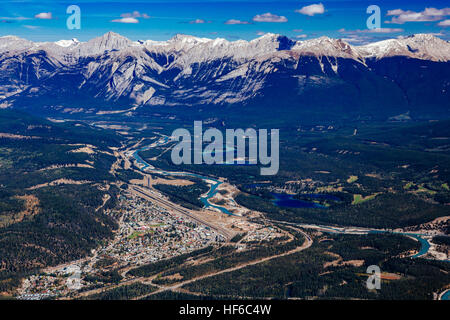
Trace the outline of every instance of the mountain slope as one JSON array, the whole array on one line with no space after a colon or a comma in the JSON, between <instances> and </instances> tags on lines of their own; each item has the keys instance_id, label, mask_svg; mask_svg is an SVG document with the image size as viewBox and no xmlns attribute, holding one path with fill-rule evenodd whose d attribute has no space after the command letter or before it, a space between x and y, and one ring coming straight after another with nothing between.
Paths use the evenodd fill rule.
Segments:
<instances>
[{"instance_id":1,"label":"mountain slope","mask_svg":"<svg viewBox=\"0 0 450 320\"><path fill-rule=\"evenodd\" d=\"M0 292L8 291L20 284L20 277L29 272L46 266L74 260L87 255L90 251L98 246L98 242L113 237L112 230L117 228L116 222L104 213L104 209L114 207L118 189L108 184L116 179L109 171L115 160L109 147L119 147L119 138L115 135L78 122L55 123L13 110L0 110L0 281ZM106 196L109 200L104 202Z\"/></svg>"},{"instance_id":2,"label":"mountain slope","mask_svg":"<svg viewBox=\"0 0 450 320\"><path fill-rule=\"evenodd\" d=\"M369 115L376 111L386 117L409 111L420 116L446 115L449 111L450 43L430 35L417 35L400 39L393 39L358 47L342 41L325 37L304 41L294 41L281 35L267 34L255 40L230 42L224 39L210 39L179 35L165 42L147 40L135 42L114 33L110 32L101 37L82 43L75 39L53 43L35 43L14 37L0 37L0 107L13 106L48 112L69 112L94 113L107 110L143 110L153 106L248 105L275 102L280 106L288 106L303 111L319 108Z\"/></svg>"}]
</instances>

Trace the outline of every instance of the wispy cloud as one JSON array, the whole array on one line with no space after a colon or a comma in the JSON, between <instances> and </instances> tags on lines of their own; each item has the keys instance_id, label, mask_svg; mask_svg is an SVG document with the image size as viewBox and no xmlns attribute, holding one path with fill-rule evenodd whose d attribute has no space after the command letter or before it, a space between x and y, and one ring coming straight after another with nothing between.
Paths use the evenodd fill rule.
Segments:
<instances>
[{"instance_id":1,"label":"wispy cloud","mask_svg":"<svg viewBox=\"0 0 450 320\"><path fill-rule=\"evenodd\" d=\"M131 24L135 24L139 23L139 20L135 18L129 17L130 18L127 18L115 19L110 22L121 23Z\"/></svg>"},{"instance_id":2,"label":"wispy cloud","mask_svg":"<svg viewBox=\"0 0 450 320\"><path fill-rule=\"evenodd\" d=\"M31 18L19 16L17 17L0 17L0 20L11 21L17 21L30 20Z\"/></svg>"},{"instance_id":3,"label":"wispy cloud","mask_svg":"<svg viewBox=\"0 0 450 320\"><path fill-rule=\"evenodd\" d=\"M338 32L343 34L342 40L354 45L363 45L377 41L384 40L392 37L389 33L399 33L405 30L398 28L380 28L371 30L367 29L361 30L347 30L343 28L338 30Z\"/></svg>"},{"instance_id":4,"label":"wispy cloud","mask_svg":"<svg viewBox=\"0 0 450 320\"><path fill-rule=\"evenodd\" d=\"M149 15L145 13L141 13L138 11L134 11L131 13L125 13L121 14L121 17L124 18L140 18L149 19L150 17Z\"/></svg>"},{"instance_id":5,"label":"wispy cloud","mask_svg":"<svg viewBox=\"0 0 450 320\"><path fill-rule=\"evenodd\" d=\"M306 34L298 34L300 35L296 35L295 38L299 39L303 39L309 36Z\"/></svg>"},{"instance_id":6,"label":"wispy cloud","mask_svg":"<svg viewBox=\"0 0 450 320\"><path fill-rule=\"evenodd\" d=\"M33 30L39 29L39 26L27 25L22 26L28 29Z\"/></svg>"},{"instance_id":7,"label":"wispy cloud","mask_svg":"<svg viewBox=\"0 0 450 320\"><path fill-rule=\"evenodd\" d=\"M211 23L211 21L206 21L203 19L198 19L194 20L188 22L191 24L200 24Z\"/></svg>"},{"instance_id":8,"label":"wispy cloud","mask_svg":"<svg viewBox=\"0 0 450 320\"><path fill-rule=\"evenodd\" d=\"M425 8L422 12L417 12L409 10L405 11L401 9L388 10L387 16L392 16L392 19L390 21L386 21L386 23L401 24L408 22L424 22L437 21L441 20L450 15L450 8L437 9L435 8Z\"/></svg>"},{"instance_id":9,"label":"wispy cloud","mask_svg":"<svg viewBox=\"0 0 450 320\"><path fill-rule=\"evenodd\" d=\"M389 33L399 33L404 31L404 29L398 28L383 28L367 29L359 30L361 29L353 30L347 30L343 28L337 31L341 32L339 33L349 34L368 33L388 34Z\"/></svg>"},{"instance_id":10,"label":"wispy cloud","mask_svg":"<svg viewBox=\"0 0 450 320\"><path fill-rule=\"evenodd\" d=\"M275 14L269 12L264 14L256 15L253 19L253 21L258 22L264 22L279 23L283 23L288 21L288 19L284 16L279 16Z\"/></svg>"},{"instance_id":11,"label":"wispy cloud","mask_svg":"<svg viewBox=\"0 0 450 320\"><path fill-rule=\"evenodd\" d=\"M297 12L304 15L313 16L317 14L322 14L325 12L325 8L323 4L321 3L317 4L314 4L302 7L301 9L295 11Z\"/></svg>"},{"instance_id":12,"label":"wispy cloud","mask_svg":"<svg viewBox=\"0 0 450 320\"><path fill-rule=\"evenodd\" d=\"M399 33L404 31L404 29L398 28L374 28L376 29L371 29L357 30L358 32L365 33Z\"/></svg>"},{"instance_id":13,"label":"wispy cloud","mask_svg":"<svg viewBox=\"0 0 450 320\"><path fill-rule=\"evenodd\" d=\"M130 24L135 24L139 23L139 19L137 18L149 19L150 17L148 14L139 12L140 11L134 11L130 13L124 13L119 16L122 18L112 20L111 22L121 23Z\"/></svg>"},{"instance_id":14,"label":"wispy cloud","mask_svg":"<svg viewBox=\"0 0 450 320\"><path fill-rule=\"evenodd\" d=\"M36 14L35 17L36 18L38 19L49 20L53 18L51 12L41 12L43 13Z\"/></svg>"},{"instance_id":15,"label":"wispy cloud","mask_svg":"<svg viewBox=\"0 0 450 320\"><path fill-rule=\"evenodd\" d=\"M444 20L438 23L438 26L445 27L449 27L450 25L450 19L446 19L448 20Z\"/></svg>"},{"instance_id":16,"label":"wispy cloud","mask_svg":"<svg viewBox=\"0 0 450 320\"><path fill-rule=\"evenodd\" d=\"M246 24L250 24L251 23L247 21L243 21L235 19L229 19L231 20L227 20L224 24L231 25Z\"/></svg>"}]
</instances>

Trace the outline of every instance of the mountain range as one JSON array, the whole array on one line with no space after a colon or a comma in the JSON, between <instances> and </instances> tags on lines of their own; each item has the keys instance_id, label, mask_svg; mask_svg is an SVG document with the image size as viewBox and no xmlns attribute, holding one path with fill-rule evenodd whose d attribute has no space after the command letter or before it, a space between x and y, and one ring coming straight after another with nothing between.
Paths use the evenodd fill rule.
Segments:
<instances>
[{"instance_id":1,"label":"mountain range","mask_svg":"<svg viewBox=\"0 0 450 320\"><path fill-rule=\"evenodd\" d=\"M168 107L232 107L300 114L321 113L383 119L406 113L417 118L448 117L450 110L450 43L429 34L419 34L406 37L386 40L361 46L354 46L342 40L325 37L297 42L281 35L267 34L252 41L199 38L187 35L178 35L167 41L133 41L109 31L106 35L82 43L76 39L37 43L12 36L0 37L0 108L15 107L38 113L67 113L90 114L122 112L126 114Z\"/></svg>"}]
</instances>

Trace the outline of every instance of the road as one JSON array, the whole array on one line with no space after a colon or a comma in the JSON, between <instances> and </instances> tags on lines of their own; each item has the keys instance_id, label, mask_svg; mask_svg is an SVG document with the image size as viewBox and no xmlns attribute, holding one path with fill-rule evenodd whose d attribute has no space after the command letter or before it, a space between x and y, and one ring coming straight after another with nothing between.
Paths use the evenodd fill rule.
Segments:
<instances>
[{"instance_id":1,"label":"road","mask_svg":"<svg viewBox=\"0 0 450 320\"><path fill-rule=\"evenodd\" d=\"M199 223L207 226L211 229L218 233L223 235L228 242L235 234L229 230L225 228L212 223L196 215L190 211L164 199L158 197L151 193L149 189L133 185L132 184L131 188L136 194L148 200L152 201L156 203L162 207L175 212L183 215Z\"/></svg>"},{"instance_id":2,"label":"road","mask_svg":"<svg viewBox=\"0 0 450 320\"><path fill-rule=\"evenodd\" d=\"M202 275L176 284L166 286L154 284L152 280L157 276L132 278L124 281L119 284L91 290L78 294L76 298L90 295L122 286L131 284L136 282L140 282L152 285L160 288L153 292L134 299L141 299L165 291L182 291L182 287L191 283L204 279L239 270L251 266L259 264L278 258L296 253L309 248L313 242L310 236L297 227L289 226L304 235L305 239L303 244L287 252L276 254L272 256L261 258L238 265L230 268L207 274ZM135 194L145 199L153 202L165 209L182 215L193 221L206 226L218 233L224 236L228 242L236 233L212 222L202 218L199 213L189 210L171 202L159 196L157 191L147 187L133 184L129 184L129 190Z\"/></svg>"},{"instance_id":3,"label":"road","mask_svg":"<svg viewBox=\"0 0 450 320\"><path fill-rule=\"evenodd\" d=\"M133 299L136 300L143 299L149 296L157 294L166 291L177 291L184 286L197 281L207 278L231 272L245 268L251 266L263 263L271 260L296 253L311 247L313 242L310 236L301 230L296 228L295 230L303 234L305 238L305 242L300 246L292 250L286 252L263 258L248 262L237 266L222 270L212 273L204 275L178 283L174 285L166 286L157 286L161 288L149 294L147 294ZM154 285L151 281L143 283Z\"/></svg>"},{"instance_id":4,"label":"road","mask_svg":"<svg viewBox=\"0 0 450 320\"><path fill-rule=\"evenodd\" d=\"M312 245L313 241L310 236L301 230L293 227L297 231L303 234L305 238L305 242L300 246L286 252L267 257L262 258L244 263L230 268L207 274L172 285L166 286L152 283L152 280L158 276L154 275L149 277L138 277L123 281L119 284L95 289L80 293L74 298L76 299L100 293L106 290L109 290L126 285L129 285L133 283L140 282L158 287L159 289L149 294L137 297L132 300L142 299L149 296L162 292L169 291L182 291L182 287L188 284L207 278L231 272L262 263L278 258L296 253L306 249Z\"/></svg>"}]
</instances>

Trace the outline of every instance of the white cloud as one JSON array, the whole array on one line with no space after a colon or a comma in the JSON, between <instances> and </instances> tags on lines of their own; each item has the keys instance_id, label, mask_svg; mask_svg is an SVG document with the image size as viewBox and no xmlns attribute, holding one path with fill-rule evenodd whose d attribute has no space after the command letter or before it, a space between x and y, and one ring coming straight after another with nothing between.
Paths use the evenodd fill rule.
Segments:
<instances>
[{"instance_id":1,"label":"white cloud","mask_svg":"<svg viewBox=\"0 0 450 320\"><path fill-rule=\"evenodd\" d=\"M287 18L283 16L279 16L269 12L260 15L256 15L253 19L253 21L258 22L266 22L283 23L288 21L288 19Z\"/></svg>"},{"instance_id":2,"label":"white cloud","mask_svg":"<svg viewBox=\"0 0 450 320\"><path fill-rule=\"evenodd\" d=\"M131 13L125 13L121 14L121 17L124 18L142 18L146 19L150 18L148 14L144 13L140 13L139 11L134 11Z\"/></svg>"},{"instance_id":3,"label":"white cloud","mask_svg":"<svg viewBox=\"0 0 450 320\"><path fill-rule=\"evenodd\" d=\"M302 32L304 31L301 29L294 29L293 32L299 32L297 33Z\"/></svg>"},{"instance_id":4,"label":"white cloud","mask_svg":"<svg viewBox=\"0 0 450 320\"><path fill-rule=\"evenodd\" d=\"M135 18L131 17L124 17L126 18L116 19L112 20L112 22L120 23L124 23L133 24L139 23L139 20Z\"/></svg>"},{"instance_id":5,"label":"white cloud","mask_svg":"<svg viewBox=\"0 0 450 320\"><path fill-rule=\"evenodd\" d=\"M393 10L388 10L387 15L388 16L393 16L400 15L405 12L401 9L395 9Z\"/></svg>"},{"instance_id":6,"label":"white cloud","mask_svg":"<svg viewBox=\"0 0 450 320\"><path fill-rule=\"evenodd\" d=\"M445 27L449 27L450 25L450 19L446 19L448 20L444 20L438 23L438 26Z\"/></svg>"},{"instance_id":7,"label":"white cloud","mask_svg":"<svg viewBox=\"0 0 450 320\"><path fill-rule=\"evenodd\" d=\"M199 24L210 23L202 19L197 19L189 22L191 24Z\"/></svg>"},{"instance_id":8,"label":"white cloud","mask_svg":"<svg viewBox=\"0 0 450 320\"><path fill-rule=\"evenodd\" d=\"M247 21L243 21L235 19L231 19L227 21L224 23L230 25L245 24L249 24L251 23Z\"/></svg>"},{"instance_id":9,"label":"white cloud","mask_svg":"<svg viewBox=\"0 0 450 320\"><path fill-rule=\"evenodd\" d=\"M301 34L294 36L299 39L302 39L307 37L307 35L305 34Z\"/></svg>"},{"instance_id":10,"label":"white cloud","mask_svg":"<svg viewBox=\"0 0 450 320\"><path fill-rule=\"evenodd\" d=\"M37 15L36 13L35 18L40 19L45 19L47 20L52 19L52 13L50 12L43 12L38 14Z\"/></svg>"},{"instance_id":11,"label":"white cloud","mask_svg":"<svg viewBox=\"0 0 450 320\"><path fill-rule=\"evenodd\" d=\"M258 33L257 31L257 35L259 36L262 36L266 34L266 32L259 31Z\"/></svg>"},{"instance_id":12,"label":"white cloud","mask_svg":"<svg viewBox=\"0 0 450 320\"><path fill-rule=\"evenodd\" d=\"M39 27L38 26L28 25L24 25L25 28L32 30L38 29Z\"/></svg>"},{"instance_id":13,"label":"white cloud","mask_svg":"<svg viewBox=\"0 0 450 320\"><path fill-rule=\"evenodd\" d=\"M0 17L0 20L13 20L18 21L29 20L32 18L23 17L20 16L16 17Z\"/></svg>"},{"instance_id":14,"label":"white cloud","mask_svg":"<svg viewBox=\"0 0 450 320\"><path fill-rule=\"evenodd\" d=\"M140 22L139 21L138 18L149 19L150 17L148 14L139 12L140 11L134 11L130 13L124 13L119 16L122 18L118 19L115 19L110 22L114 22L119 23L136 24Z\"/></svg>"},{"instance_id":15,"label":"white cloud","mask_svg":"<svg viewBox=\"0 0 450 320\"><path fill-rule=\"evenodd\" d=\"M297 12L306 15L310 16L314 16L316 14L323 14L325 11L325 9L322 3L318 3L320 4L314 4L306 6L298 10L295 11Z\"/></svg>"},{"instance_id":16,"label":"white cloud","mask_svg":"<svg viewBox=\"0 0 450 320\"><path fill-rule=\"evenodd\" d=\"M405 11L401 9L389 10L388 9L387 16L392 16L391 21L387 21L387 23L402 24L406 22L422 22L437 21L443 19L450 14L450 8L437 9L435 8L426 8L420 12L410 11L412 10Z\"/></svg>"}]
</instances>

